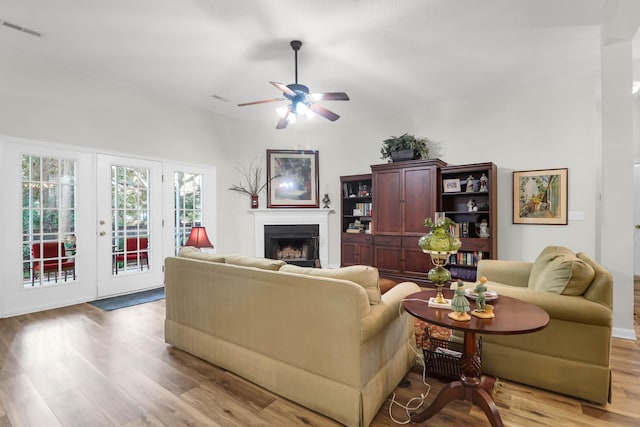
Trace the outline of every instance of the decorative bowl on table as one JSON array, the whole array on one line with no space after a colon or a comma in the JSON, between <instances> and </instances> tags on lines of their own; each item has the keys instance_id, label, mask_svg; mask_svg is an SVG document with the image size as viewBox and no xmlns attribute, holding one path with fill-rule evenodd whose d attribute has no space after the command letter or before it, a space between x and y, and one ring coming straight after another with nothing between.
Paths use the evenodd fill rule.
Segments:
<instances>
[{"instance_id":1,"label":"decorative bowl on table","mask_svg":"<svg viewBox=\"0 0 640 427\"><path fill-rule=\"evenodd\" d=\"M498 296L497 292L493 291L486 291L485 294L485 301L491 301L495 300L499 297ZM465 289L465 296L470 299L472 300L476 300L478 295L478 294L475 290L471 289Z\"/></svg>"}]
</instances>

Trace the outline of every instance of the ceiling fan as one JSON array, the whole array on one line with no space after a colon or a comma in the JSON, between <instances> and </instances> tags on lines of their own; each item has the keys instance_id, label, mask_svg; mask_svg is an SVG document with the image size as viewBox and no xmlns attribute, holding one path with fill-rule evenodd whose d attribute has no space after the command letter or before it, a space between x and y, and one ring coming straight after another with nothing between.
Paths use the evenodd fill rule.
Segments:
<instances>
[{"instance_id":1,"label":"ceiling fan","mask_svg":"<svg viewBox=\"0 0 640 427\"><path fill-rule=\"evenodd\" d=\"M340 116L316 103L315 101L336 100L346 101L350 99L345 92L331 92L309 93L309 89L306 85L298 84L298 52L302 44L300 40L292 40L290 44L295 53L295 83L287 85L272 81L269 82L282 92L284 97L263 100L238 104L240 107L245 106L289 100L291 102L286 106L281 107L276 110L281 117L276 126L276 129L282 129L286 127L289 122L294 122L297 114L304 114L308 118L315 113L324 117L329 120L333 121L337 120Z\"/></svg>"}]
</instances>

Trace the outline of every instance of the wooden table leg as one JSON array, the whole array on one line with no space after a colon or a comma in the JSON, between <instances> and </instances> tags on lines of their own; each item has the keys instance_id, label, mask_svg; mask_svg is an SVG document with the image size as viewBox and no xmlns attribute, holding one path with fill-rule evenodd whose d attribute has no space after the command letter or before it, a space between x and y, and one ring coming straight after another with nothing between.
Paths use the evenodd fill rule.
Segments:
<instances>
[{"instance_id":1,"label":"wooden table leg","mask_svg":"<svg viewBox=\"0 0 640 427\"><path fill-rule=\"evenodd\" d=\"M480 357L477 353L475 333L471 332L465 332L464 341L464 350L462 358L460 362L462 372L460 381L455 381L450 383L443 388L430 406L426 408L421 412L411 414L411 422L421 422L430 418L441 410L450 402L455 399L459 399L471 401L478 406L485 414L493 427L503 427L502 421L495 404L489 392L485 389L481 383L481 369Z\"/></svg>"}]
</instances>

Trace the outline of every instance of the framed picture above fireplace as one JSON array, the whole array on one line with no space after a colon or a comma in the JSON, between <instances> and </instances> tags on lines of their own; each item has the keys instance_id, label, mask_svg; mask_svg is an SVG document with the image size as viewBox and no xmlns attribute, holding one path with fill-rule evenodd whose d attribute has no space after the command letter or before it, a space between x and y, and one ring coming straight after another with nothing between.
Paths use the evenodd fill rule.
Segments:
<instances>
[{"instance_id":1,"label":"framed picture above fireplace","mask_svg":"<svg viewBox=\"0 0 640 427\"><path fill-rule=\"evenodd\" d=\"M318 151L308 150L267 150L267 208L319 208L318 194L319 190L318 167Z\"/></svg>"}]
</instances>

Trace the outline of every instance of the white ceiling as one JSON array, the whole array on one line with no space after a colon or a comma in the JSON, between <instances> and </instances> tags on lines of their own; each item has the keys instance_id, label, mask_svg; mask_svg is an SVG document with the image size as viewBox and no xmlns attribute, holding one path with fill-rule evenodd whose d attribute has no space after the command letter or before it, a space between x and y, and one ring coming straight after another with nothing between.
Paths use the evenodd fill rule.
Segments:
<instances>
[{"instance_id":1,"label":"white ceiling","mask_svg":"<svg viewBox=\"0 0 640 427\"><path fill-rule=\"evenodd\" d=\"M400 112L414 107L468 96L489 96L493 91L508 90L546 79L563 79L578 74L597 75L599 68L600 25L603 20L605 0L276 0L120 0L98 1L76 0L0 0L0 19L42 33L40 38L0 25L0 47L47 59L62 65L238 119L275 120L275 104L237 107L238 103L282 96L268 81L272 80L288 84L294 82L294 54L288 42L300 39L298 80L313 92L346 91L352 99L348 102L326 101L321 104L349 120ZM214 99L215 94L229 101Z\"/></svg>"}]
</instances>

